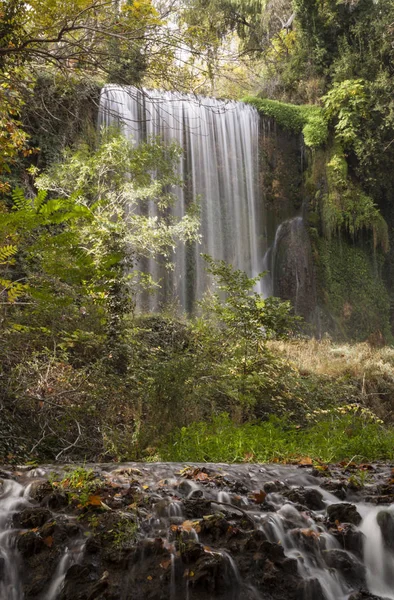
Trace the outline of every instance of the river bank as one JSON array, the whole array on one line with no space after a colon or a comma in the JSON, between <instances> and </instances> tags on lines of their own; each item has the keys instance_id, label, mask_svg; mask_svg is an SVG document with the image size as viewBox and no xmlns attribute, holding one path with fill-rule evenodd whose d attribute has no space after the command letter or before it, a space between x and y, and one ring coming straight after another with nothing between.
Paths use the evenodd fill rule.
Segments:
<instances>
[{"instance_id":1,"label":"river bank","mask_svg":"<svg viewBox=\"0 0 394 600\"><path fill-rule=\"evenodd\" d=\"M161 463L155 464L128 463L123 465L100 465L3 468L0 473L0 600L125 600L129 598L145 600L313 600L372 600L393 598L394 546L394 482L391 464L293 465L265 464L246 465Z\"/></svg>"}]
</instances>

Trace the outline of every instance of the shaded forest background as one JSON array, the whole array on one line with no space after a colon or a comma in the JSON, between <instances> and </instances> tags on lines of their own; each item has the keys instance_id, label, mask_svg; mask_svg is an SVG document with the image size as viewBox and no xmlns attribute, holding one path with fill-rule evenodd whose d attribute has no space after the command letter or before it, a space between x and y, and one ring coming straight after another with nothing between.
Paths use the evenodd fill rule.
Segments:
<instances>
[{"instance_id":1,"label":"shaded forest background","mask_svg":"<svg viewBox=\"0 0 394 600\"><path fill-rule=\"evenodd\" d=\"M391 1L252 0L128 1L3 0L0 4L0 378L0 461L28 460L298 460L305 455L322 460L391 458L394 387L393 312L394 76L394 8ZM317 300L305 323L294 314L291 295L264 300L252 291L254 281L230 266L207 259L207 268L224 294L209 293L194 316L181 316L175 307L164 307L161 315L136 315L134 295L158 284L138 268L141 257L169 257L173 245L198 240L198 207L193 207L181 221L168 221L165 208L174 200L168 190L178 182L175 166L182 150L153 138L135 149L118 131L96 131L99 91L105 83L163 88L251 102L275 132L262 151L268 166L262 175L264 197L271 214L281 214L283 202L303 211L312 251ZM140 215L125 223L124 207L153 200L163 213L156 223ZM307 160L293 171L283 146L295 139ZM330 334L319 342L308 337Z\"/></svg>"}]
</instances>

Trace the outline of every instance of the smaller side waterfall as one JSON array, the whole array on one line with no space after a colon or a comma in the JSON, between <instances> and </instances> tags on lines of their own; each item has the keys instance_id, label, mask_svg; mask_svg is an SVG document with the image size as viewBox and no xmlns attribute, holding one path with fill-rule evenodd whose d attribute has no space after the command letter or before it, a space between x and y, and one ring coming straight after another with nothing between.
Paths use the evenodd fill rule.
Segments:
<instances>
[{"instance_id":1,"label":"smaller side waterfall","mask_svg":"<svg viewBox=\"0 0 394 600\"><path fill-rule=\"evenodd\" d=\"M264 282L265 288L264 292L265 296L273 295L292 302L296 314L300 315L307 319L312 315L316 304L316 297L314 277L314 271L311 245L307 229L302 216L298 216L285 221L278 226L273 244L266 252L263 262L263 269L268 272Z\"/></svg>"},{"instance_id":2,"label":"smaller side waterfall","mask_svg":"<svg viewBox=\"0 0 394 600\"><path fill-rule=\"evenodd\" d=\"M207 287L208 280L200 253L207 253L215 259L222 259L253 276L261 271L264 244L261 235L264 219L263 204L260 197L258 178L258 149L259 117L257 111L249 105L181 94L107 85L101 91L99 122L103 125L120 125L127 137L137 144L142 140L158 136L166 142L176 141L185 151L178 165L178 175L185 184L174 190L177 202L172 211L174 217L184 217L191 202L199 202L201 206L201 244L176 248L174 254L175 269L171 275L153 261L141 266L161 282L162 289L159 297L145 300L145 309L156 309L160 303L170 302L176 299L184 309L191 311L196 300L200 299ZM149 207L149 216L156 216L156 208L152 203Z\"/></svg>"}]
</instances>

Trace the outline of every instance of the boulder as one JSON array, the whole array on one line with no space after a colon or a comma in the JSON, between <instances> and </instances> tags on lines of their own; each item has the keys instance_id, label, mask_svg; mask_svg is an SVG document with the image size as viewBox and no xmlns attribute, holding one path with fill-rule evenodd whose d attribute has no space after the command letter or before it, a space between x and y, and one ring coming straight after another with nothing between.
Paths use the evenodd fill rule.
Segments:
<instances>
[{"instance_id":1,"label":"boulder","mask_svg":"<svg viewBox=\"0 0 394 600\"><path fill-rule=\"evenodd\" d=\"M321 492L314 488L307 488L302 487L298 488L295 488L287 492L283 493L283 495L295 504L299 504L312 510L318 511L325 509L325 504L323 500L323 496Z\"/></svg>"},{"instance_id":2,"label":"boulder","mask_svg":"<svg viewBox=\"0 0 394 600\"><path fill-rule=\"evenodd\" d=\"M13 524L15 528L26 529L31 529L35 528L40 527L46 523L52 517L52 513L48 509L42 508L31 508L29 507L18 513L13 516Z\"/></svg>"},{"instance_id":3,"label":"boulder","mask_svg":"<svg viewBox=\"0 0 394 600\"><path fill-rule=\"evenodd\" d=\"M331 533L341 545L343 549L352 552L361 559L363 558L363 545L365 536L361 531L357 529L354 525L349 523L342 526L338 529L333 529Z\"/></svg>"},{"instance_id":4,"label":"boulder","mask_svg":"<svg viewBox=\"0 0 394 600\"><path fill-rule=\"evenodd\" d=\"M340 549L332 549L330 550L324 550L322 553L324 559L328 567L337 569L352 587L360 587L365 584L366 570L363 564L352 554Z\"/></svg>"},{"instance_id":5,"label":"boulder","mask_svg":"<svg viewBox=\"0 0 394 600\"><path fill-rule=\"evenodd\" d=\"M359 525L362 519L360 515L357 510L356 506L350 503L340 503L336 504L328 505L327 510L328 518L331 523L335 523L337 521L341 523L351 523L355 525Z\"/></svg>"},{"instance_id":6,"label":"boulder","mask_svg":"<svg viewBox=\"0 0 394 600\"><path fill-rule=\"evenodd\" d=\"M381 510L377 515L377 522L381 530L382 535L385 546L389 549L394 552L394 514L386 510Z\"/></svg>"}]
</instances>

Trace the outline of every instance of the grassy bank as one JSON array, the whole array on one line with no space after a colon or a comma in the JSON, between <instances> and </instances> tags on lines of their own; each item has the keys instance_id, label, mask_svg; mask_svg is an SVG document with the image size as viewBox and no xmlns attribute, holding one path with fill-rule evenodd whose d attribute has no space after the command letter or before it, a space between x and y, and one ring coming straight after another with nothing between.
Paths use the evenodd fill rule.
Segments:
<instances>
[{"instance_id":1,"label":"grassy bank","mask_svg":"<svg viewBox=\"0 0 394 600\"><path fill-rule=\"evenodd\" d=\"M301 426L290 423L284 419L272 419L263 423L246 423L238 426L225 414L216 417L210 422L199 422L183 428L176 433L170 443L160 449L159 455L162 460L170 461L245 462L292 462L308 464L314 462L331 463L345 460L360 463L365 461L392 460L394 456L394 429L360 414L342 414L340 409L325 412L330 413L309 425Z\"/></svg>"},{"instance_id":2,"label":"grassy bank","mask_svg":"<svg viewBox=\"0 0 394 600\"><path fill-rule=\"evenodd\" d=\"M125 376L110 372L102 359L81 365L76 345L71 355L36 352L6 371L7 385L2 389L0 429L0 462L86 460L92 461L159 460L200 461L287 461L307 457L321 461L354 460L392 460L394 444L393 414L394 398L394 348L372 348L369 344L337 345L329 341L303 340L271 341L250 374L244 375L241 360L234 356L228 365L214 351L207 357L197 352L203 334L188 322L153 315L139 322L139 332L134 329L129 342L132 351L129 370ZM212 355L219 362L207 364Z\"/></svg>"}]
</instances>

